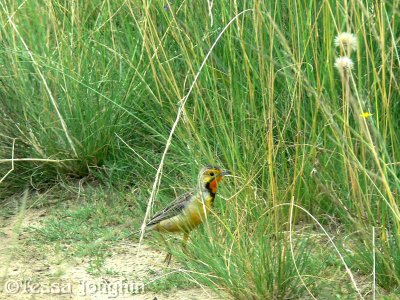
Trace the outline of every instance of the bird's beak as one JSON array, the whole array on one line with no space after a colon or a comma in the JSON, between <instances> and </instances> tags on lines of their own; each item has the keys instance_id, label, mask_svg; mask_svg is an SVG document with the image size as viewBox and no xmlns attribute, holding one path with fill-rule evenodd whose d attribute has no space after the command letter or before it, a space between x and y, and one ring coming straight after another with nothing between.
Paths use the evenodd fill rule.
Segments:
<instances>
[{"instance_id":1,"label":"bird's beak","mask_svg":"<svg viewBox=\"0 0 400 300\"><path fill-rule=\"evenodd\" d=\"M224 176L232 174L229 170L222 170L224 171L220 173L219 176Z\"/></svg>"}]
</instances>

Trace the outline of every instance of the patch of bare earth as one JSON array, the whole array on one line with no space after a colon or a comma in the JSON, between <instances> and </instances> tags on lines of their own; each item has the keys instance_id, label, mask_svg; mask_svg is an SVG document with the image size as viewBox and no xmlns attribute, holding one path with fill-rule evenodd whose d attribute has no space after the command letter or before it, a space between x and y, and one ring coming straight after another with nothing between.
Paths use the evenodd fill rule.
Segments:
<instances>
[{"instance_id":1,"label":"patch of bare earth","mask_svg":"<svg viewBox=\"0 0 400 300\"><path fill-rule=\"evenodd\" d=\"M163 262L165 253L156 250L145 244L140 245L139 255L137 255L137 243L129 241L121 242L109 250L110 255L106 259L102 267L106 275L95 276L88 272L90 265L89 259L72 258L68 260L51 250L39 250L27 242L29 235L29 228L41 226L40 219L46 215L46 210L27 210L23 214L0 220L0 299L139 299L155 299L159 300L168 299L219 299L211 289L202 287L185 289L177 289L164 293L147 292L143 284L144 280L156 280L173 272L184 272L179 267L173 263L167 268Z\"/></svg>"}]
</instances>

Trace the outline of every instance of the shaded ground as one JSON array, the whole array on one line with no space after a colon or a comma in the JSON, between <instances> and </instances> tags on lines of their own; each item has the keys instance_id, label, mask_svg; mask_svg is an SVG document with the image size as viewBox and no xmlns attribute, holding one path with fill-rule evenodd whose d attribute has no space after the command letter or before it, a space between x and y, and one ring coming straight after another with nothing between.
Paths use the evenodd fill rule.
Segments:
<instances>
[{"instance_id":1,"label":"shaded ground","mask_svg":"<svg viewBox=\"0 0 400 300\"><path fill-rule=\"evenodd\" d=\"M165 280L172 274L179 272L186 272L173 263L167 268L163 262L165 254L145 244L141 245L138 257L137 254L138 243L126 240L119 242L108 250L108 255L102 263L103 272L99 275L89 271L96 262L93 257L71 257L67 259L48 246L38 247L33 246L29 239L33 237L30 229L40 227L47 214L44 209L38 210L27 210L22 214L0 219L0 299L133 299L218 299L215 293L209 289L201 286L184 289L173 288L167 292L161 292L147 291L147 284L156 285L158 280ZM64 252L69 250L63 248Z\"/></svg>"}]
</instances>

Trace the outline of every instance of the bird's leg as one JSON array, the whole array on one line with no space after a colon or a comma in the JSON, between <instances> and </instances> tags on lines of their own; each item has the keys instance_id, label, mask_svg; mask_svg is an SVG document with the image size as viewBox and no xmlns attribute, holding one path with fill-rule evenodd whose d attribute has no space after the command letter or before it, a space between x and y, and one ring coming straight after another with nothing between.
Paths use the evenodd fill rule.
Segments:
<instances>
[{"instance_id":1,"label":"bird's leg","mask_svg":"<svg viewBox=\"0 0 400 300\"><path fill-rule=\"evenodd\" d=\"M165 262L168 267L171 261L172 255L170 252L168 252L164 260L164 264Z\"/></svg>"},{"instance_id":2,"label":"bird's leg","mask_svg":"<svg viewBox=\"0 0 400 300\"><path fill-rule=\"evenodd\" d=\"M165 245L167 249L167 254L164 260L164 263L166 263L168 267L169 266L172 256L171 252L170 254L169 246L163 235L164 234L160 234Z\"/></svg>"},{"instance_id":3,"label":"bird's leg","mask_svg":"<svg viewBox=\"0 0 400 300\"><path fill-rule=\"evenodd\" d=\"M184 233L182 244L182 248L184 253L187 254L188 254L187 247L187 242L189 237L189 233L187 232L188 233Z\"/></svg>"}]
</instances>

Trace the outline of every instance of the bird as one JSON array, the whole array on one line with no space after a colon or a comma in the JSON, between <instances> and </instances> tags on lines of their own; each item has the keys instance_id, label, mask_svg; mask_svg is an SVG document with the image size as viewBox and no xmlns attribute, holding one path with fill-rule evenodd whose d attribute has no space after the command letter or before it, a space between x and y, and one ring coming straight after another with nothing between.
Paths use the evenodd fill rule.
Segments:
<instances>
[{"instance_id":1,"label":"bird","mask_svg":"<svg viewBox=\"0 0 400 300\"><path fill-rule=\"evenodd\" d=\"M183 249L186 249L186 245L190 232L204 222L207 213L209 213L214 203L218 185L224 176L231 174L230 170L225 170L218 166L208 165L201 169L198 175L198 179L197 186L191 191L177 198L167 206L152 217L146 225L145 232L152 231L156 231L162 234L167 232L176 233L183 233ZM171 259L171 254L168 253L165 259L165 263L169 264Z\"/></svg>"}]
</instances>

